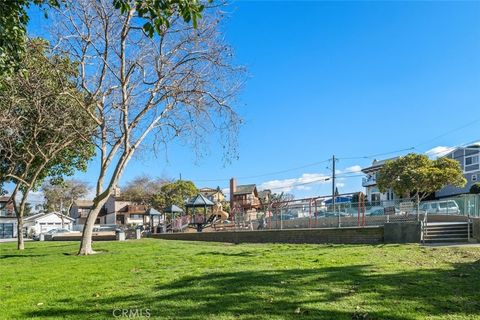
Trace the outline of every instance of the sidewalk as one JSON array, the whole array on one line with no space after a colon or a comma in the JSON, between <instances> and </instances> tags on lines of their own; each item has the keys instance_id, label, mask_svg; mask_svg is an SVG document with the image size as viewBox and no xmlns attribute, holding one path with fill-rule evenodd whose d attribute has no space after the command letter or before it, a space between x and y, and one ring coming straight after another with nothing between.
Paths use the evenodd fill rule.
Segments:
<instances>
[{"instance_id":1,"label":"sidewalk","mask_svg":"<svg viewBox=\"0 0 480 320\"><path fill-rule=\"evenodd\" d=\"M5 239L0 239L0 243L16 242L17 242L17 238L9 238ZM25 242L34 241L31 239L24 239Z\"/></svg>"},{"instance_id":2,"label":"sidewalk","mask_svg":"<svg viewBox=\"0 0 480 320\"><path fill-rule=\"evenodd\" d=\"M423 246L430 247L473 247L480 248L480 243L430 243L425 243L427 244L423 244Z\"/></svg>"}]
</instances>

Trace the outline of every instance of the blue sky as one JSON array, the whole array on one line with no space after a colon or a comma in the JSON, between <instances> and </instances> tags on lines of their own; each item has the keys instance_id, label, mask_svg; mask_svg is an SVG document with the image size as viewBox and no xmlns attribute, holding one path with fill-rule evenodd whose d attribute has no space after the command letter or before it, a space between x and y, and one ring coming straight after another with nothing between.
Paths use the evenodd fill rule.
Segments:
<instances>
[{"instance_id":1,"label":"blue sky","mask_svg":"<svg viewBox=\"0 0 480 320\"><path fill-rule=\"evenodd\" d=\"M241 95L238 109L245 122L239 134L239 159L227 165L223 162L220 148L213 142L204 158L196 159L193 151L177 143L170 144L167 156L142 155L131 162L124 175L122 183L143 174L173 178L181 177L195 181L198 186L227 187L229 177L242 177L237 183L255 183L260 186L275 188L273 192L288 191L299 197L328 194L331 189L329 182L305 184L291 188L287 186L313 181L328 176L331 163L323 162L334 154L341 159L336 163L341 175L368 165L373 159L370 155L390 153L376 158L383 158L406 153L395 151L415 146L418 153L437 147L448 147L480 139L480 113L480 2L310 2L240 1L229 5L229 18L224 24L225 36L236 52L236 62L248 68L249 77ZM361 190L361 176L351 173L338 180L340 193ZM34 15L28 30L33 34L42 35L45 22L39 15ZM80 173L76 176L93 184L97 165L92 162L87 173ZM264 175L279 171L283 173Z\"/></svg>"}]
</instances>

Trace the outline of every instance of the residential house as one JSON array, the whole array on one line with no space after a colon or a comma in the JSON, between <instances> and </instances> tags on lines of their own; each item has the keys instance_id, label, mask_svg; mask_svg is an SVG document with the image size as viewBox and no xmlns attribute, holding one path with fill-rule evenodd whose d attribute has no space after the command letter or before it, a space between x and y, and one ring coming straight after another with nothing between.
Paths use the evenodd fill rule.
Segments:
<instances>
[{"instance_id":1,"label":"residential house","mask_svg":"<svg viewBox=\"0 0 480 320\"><path fill-rule=\"evenodd\" d=\"M365 168L361 171L367 175L362 181L362 186L365 187L366 201L373 203L378 203L388 201L393 201L399 198L394 192L390 189L382 193L379 189L377 185L377 177L379 172L384 165L386 161L391 160L398 158L399 157L383 160L374 160L371 166Z\"/></svg>"},{"instance_id":2,"label":"residential house","mask_svg":"<svg viewBox=\"0 0 480 320\"><path fill-rule=\"evenodd\" d=\"M103 213L100 218L100 223L114 225L112 224L121 225L143 225L149 223L149 216L147 212L148 208L144 205L140 205L121 197L118 192L115 194L109 196L105 204Z\"/></svg>"},{"instance_id":3,"label":"residential house","mask_svg":"<svg viewBox=\"0 0 480 320\"><path fill-rule=\"evenodd\" d=\"M266 206L270 203L271 199L271 190L267 189L258 192L258 197L262 206Z\"/></svg>"},{"instance_id":4,"label":"residential house","mask_svg":"<svg viewBox=\"0 0 480 320\"><path fill-rule=\"evenodd\" d=\"M217 189L211 188L206 187L204 188L199 189L199 192L206 197L206 198L215 203L221 203L225 201L225 196L220 187L215 188Z\"/></svg>"},{"instance_id":5,"label":"residential house","mask_svg":"<svg viewBox=\"0 0 480 320\"><path fill-rule=\"evenodd\" d=\"M40 213L30 216L26 217L24 220L24 230L27 235L38 235L47 232L52 229L63 228L71 230L75 221L75 219L59 213L60 212L51 212L47 213Z\"/></svg>"},{"instance_id":6,"label":"residential house","mask_svg":"<svg viewBox=\"0 0 480 320\"><path fill-rule=\"evenodd\" d=\"M93 206L93 201L91 200L78 200L74 201L70 209L70 217L74 219L75 224L81 225L85 225L86 219L89 213ZM97 223L100 223L100 218L97 218Z\"/></svg>"},{"instance_id":7,"label":"residential house","mask_svg":"<svg viewBox=\"0 0 480 320\"><path fill-rule=\"evenodd\" d=\"M453 159L459 162L462 168L464 176L467 181L466 185L462 188L452 186L448 186L435 193L436 198L441 198L463 194L469 193L471 186L476 183L480 181L480 144L476 144L465 147L460 147L453 150L443 157Z\"/></svg>"},{"instance_id":8,"label":"residential house","mask_svg":"<svg viewBox=\"0 0 480 320\"><path fill-rule=\"evenodd\" d=\"M236 179L232 178L230 181L230 202L231 210L240 210L243 212L255 212L262 207L258 192L255 184L241 185L236 185Z\"/></svg>"},{"instance_id":9,"label":"residential house","mask_svg":"<svg viewBox=\"0 0 480 320\"><path fill-rule=\"evenodd\" d=\"M10 197L0 197L0 239L15 238L17 234L17 220L14 211L13 203L10 201Z\"/></svg>"},{"instance_id":10,"label":"residential house","mask_svg":"<svg viewBox=\"0 0 480 320\"><path fill-rule=\"evenodd\" d=\"M8 196L0 196L0 217L15 217L13 204L12 202Z\"/></svg>"}]
</instances>

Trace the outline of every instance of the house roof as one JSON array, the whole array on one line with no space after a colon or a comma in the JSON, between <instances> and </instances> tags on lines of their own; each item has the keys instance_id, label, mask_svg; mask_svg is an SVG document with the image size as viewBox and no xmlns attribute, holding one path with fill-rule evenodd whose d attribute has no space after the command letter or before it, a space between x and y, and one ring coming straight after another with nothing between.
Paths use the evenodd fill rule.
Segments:
<instances>
[{"instance_id":1,"label":"house roof","mask_svg":"<svg viewBox=\"0 0 480 320\"><path fill-rule=\"evenodd\" d=\"M386 161L395 160L399 158L400 157L395 157L391 158L382 160L378 160L374 159L371 166L364 168L361 171L364 173L369 173L377 171L381 169L386 162Z\"/></svg>"},{"instance_id":2,"label":"house roof","mask_svg":"<svg viewBox=\"0 0 480 320\"><path fill-rule=\"evenodd\" d=\"M169 206L163 209L164 212L169 213L181 213L184 211L181 208L175 205L170 205L172 206Z\"/></svg>"},{"instance_id":3,"label":"house roof","mask_svg":"<svg viewBox=\"0 0 480 320\"><path fill-rule=\"evenodd\" d=\"M7 202L11 199L10 198L9 196L0 196L0 202Z\"/></svg>"},{"instance_id":4,"label":"house roof","mask_svg":"<svg viewBox=\"0 0 480 320\"><path fill-rule=\"evenodd\" d=\"M76 205L79 207L92 207L93 205L93 200L75 200L74 203Z\"/></svg>"},{"instance_id":5,"label":"house roof","mask_svg":"<svg viewBox=\"0 0 480 320\"><path fill-rule=\"evenodd\" d=\"M223 192L220 187L214 188L204 187L206 188L203 188L199 189L199 192L203 194L208 196L211 195L218 193L223 194Z\"/></svg>"},{"instance_id":6,"label":"house roof","mask_svg":"<svg viewBox=\"0 0 480 320\"><path fill-rule=\"evenodd\" d=\"M74 221L74 219L68 216L62 214L58 212L48 212L46 213L39 213L25 218L25 221L33 221L53 214L59 217L62 217L62 215L64 219L68 219L69 220Z\"/></svg>"},{"instance_id":7,"label":"house roof","mask_svg":"<svg viewBox=\"0 0 480 320\"><path fill-rule=\"evenodd\" d=\"M335 197L335 201L338 205L338 203L348 203L352 202L352 197L348 196L337 196ZM330 198L326 200L323 202L326 204L331 204L333 203L332 198Z\"/></svg>"},{"instance_id":8,"label":"house roof","mask_svg":"<svg viewBox=\"0 0 480 320\"><path fill-rule=\"evenodd\" d=\"M264 199L268 196L266 195L270 195L271 194L271 190L266 189L268 190L263 190L258 192L258 197Z\"/></svg>"},{"instance_id":9,"label":"house roof","mask_svg":"<svg viewBox=\"0 0 480 320\"><path fill-rule=\"evenodd\" d=\"M194 197L190 199L186 202L186 206L189 207L199 207L210 206L214 206L214 203L208 199L203 195L200 193Z\"/></svg>"},{"instance_id":10,"label":"house roof","mask_svg":"<svg viewBox=\"0 0 480 320\"><path fill-rule=\"evenodd\" d=\"M160 212L153 208L149 208L146 212L147 215L154 216L161 215L161 213Z\"/></svg>"},{"instance_id":11,"label":"house roof","mask_svg":"<svg viewBox=\"0 0 480 320\"><path fill-rule=\"evenodd\" d=\"M234 193L234 195L241 195L255 193L256 187L256 185L254 184L250 184L248 185L241 185L237 186L236 190Z\"/></svg>"}]
</instances>

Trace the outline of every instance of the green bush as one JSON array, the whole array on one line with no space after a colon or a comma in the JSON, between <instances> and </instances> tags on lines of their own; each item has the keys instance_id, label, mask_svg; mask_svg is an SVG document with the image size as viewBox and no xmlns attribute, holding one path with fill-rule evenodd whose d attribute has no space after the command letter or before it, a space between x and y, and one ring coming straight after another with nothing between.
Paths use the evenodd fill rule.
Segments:
<instances>
[{"instance_id":1,"label":"green bush","mask_svg":"<svg viewBox=\"0 0 480 320\"><path fill-rule=\"evenodd\" d=\"M480 194L480 183L476 183L472 185L470 189L470 193L473 194Z\"/></svg>"}]
</instances>

